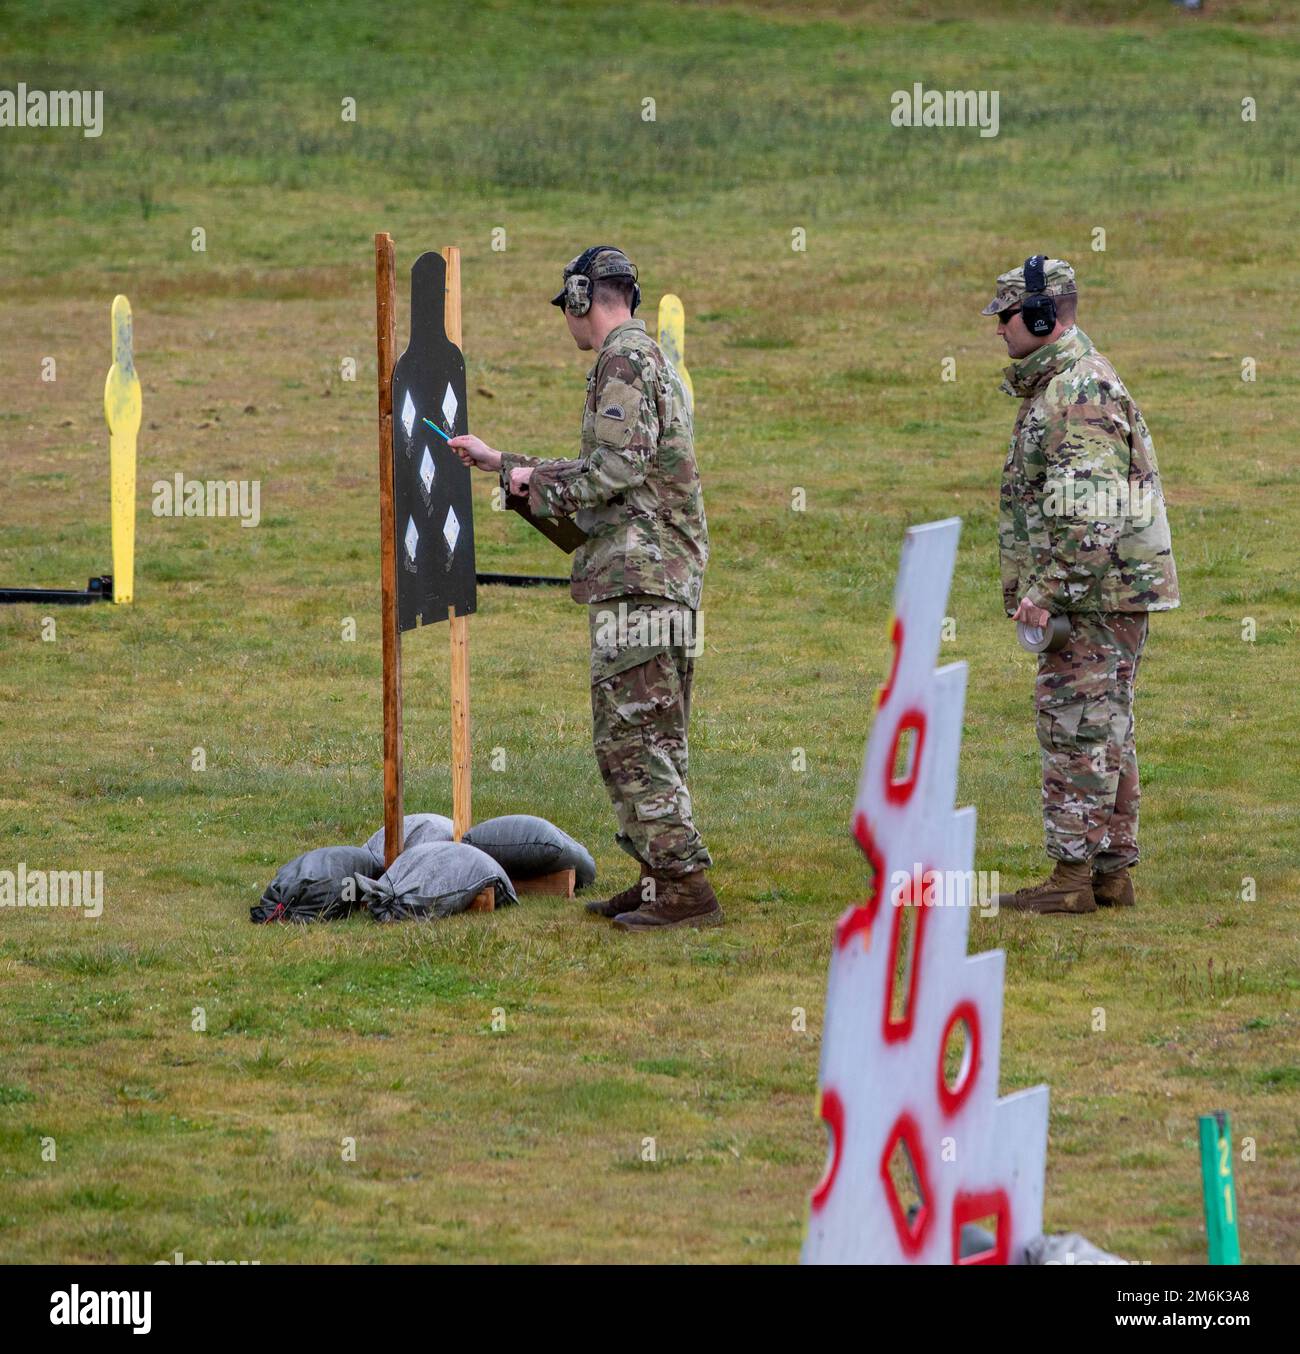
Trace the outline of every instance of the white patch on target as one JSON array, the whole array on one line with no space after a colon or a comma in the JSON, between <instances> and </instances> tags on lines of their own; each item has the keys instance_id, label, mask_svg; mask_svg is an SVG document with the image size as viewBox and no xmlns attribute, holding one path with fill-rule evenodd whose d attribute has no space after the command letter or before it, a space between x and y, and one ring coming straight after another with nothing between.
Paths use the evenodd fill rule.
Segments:
<instances>
[{"instance_id":1,"label":"white patch on target","mask_svg":"<svg viewBox=\"0 0 1300 1354\"><path fill-rule=\"evenodd\" d=\"M401 421L409 438L411 434L416 414L416 409L409 390L405 394L401 415Z\"/></svg>"},{"instance_id":2,"label":"white patch on target","mask_svg":"<svg viewBox=\"0 0 1300 1354\"><path fill-rule=\"evenodd\" d=\"M448 432L454 432L456 415L458 408L458 401L450 383L448 383L442 402L442 409L446 426Z\"/></svg>"},{"instance_id":3,"label":"white patch on target","mask_svg":"<svg viewBox=\"0 0 1300 1354\"><path fill-rule=\"evenodd\" d=\"M414 563L416 559L416 550L419 538L419 534L412 517L408 517L408 526L405 533L404 542L409 559Z\"/></svg>"},{"instance_id":4,"label":"white patch on target","mask_svg":"<svg viewBox=\"0 0 1300 1354\"><path fill-rule=\"evenodd\" d=\"M460 526L453 509L450 507L444 524L443 533L448 545L449 552L454 553L460 530Z\"/></svg>"},{"instance_id":5,"label":"white patch on target","mask_svg":"<svg viewBox=\"0 0 1300 1354\"><path fill-rule=\"evenodd\" d=\"M420 465L419 474L426 493L430 491L434 480L435 468L429 449L426 444Z\"/></svg>"}]
</instances>

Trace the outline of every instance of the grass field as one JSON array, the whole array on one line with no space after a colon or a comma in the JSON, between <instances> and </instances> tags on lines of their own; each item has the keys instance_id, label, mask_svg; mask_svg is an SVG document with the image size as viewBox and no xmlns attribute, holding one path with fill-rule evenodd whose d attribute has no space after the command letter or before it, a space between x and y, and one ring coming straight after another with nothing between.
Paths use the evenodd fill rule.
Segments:
<instances>
[{"instance_id":1,"label":"grass field","mask_svg":"<svg viewBox=\"0 0 1300 1354\"><path fill-rule=\"evenodd\" d=\"M1295 215L1299 22L1283 0L1217 4L1198 19L1163 3L571 4L85 4L0 1L4 87L104 89L104 134L1 129L0 583L75 586L110 567L102 396L113 293L130 295L144 395L135 605L61 610L46 641L39 607L0 607L0 868L103 869L101 919L0 910L0 1253L9 1261L164 1259L794 1261L825 1145L814 1111L820 1019L834 918L863 893L867 869L846 831L905 525L955 513L965 520L945 656L971 665L959 801L978 807L977 867L1019 884L1041 861L1031 660L1014 646L997 587L995 495L1014 404L998 391L1003 348L979 313L996 274L1039 248L1073 260L1081 278L1080 324L1114 359L1152 425L1168 497L1184 606L1154 619L1137 702L1145 851L1133 913L972 921L971 946L1008 951L1002 1088L1051 1084L1046 1222L1143 1261L1204 1260L1195 1117L1221 1107L1256 1150L1236 1167L1246 1260L1296 1260L1300 1235L1296 685L1300 477ZM246 912L280 862L314 845L364 840L381 816L373 250L376 229L394 233L401 277L422 249L462 246L471 427L496 447L570 455L586 366L547 302L564 261L594 240L618 240L641 265L646 297L683 296L712 544L692 743L693 793L730 924L718 932L623 938L557 899L429 925L252 928ZM593 847L604 883L626 882L589 744L585 616L563 594L486 589L471 627L476 818L523 810L550 817ZM407 810L449 811L446 636L441 629L405 642ZM891 127L889 95L913 85L1001 91L1000 133ZM260 480L262 524L150 516L150 485L175 476ZM556 570L560 557L522 523L493 512L479 477L479 569Z\"/></svg>"}]
</instances>

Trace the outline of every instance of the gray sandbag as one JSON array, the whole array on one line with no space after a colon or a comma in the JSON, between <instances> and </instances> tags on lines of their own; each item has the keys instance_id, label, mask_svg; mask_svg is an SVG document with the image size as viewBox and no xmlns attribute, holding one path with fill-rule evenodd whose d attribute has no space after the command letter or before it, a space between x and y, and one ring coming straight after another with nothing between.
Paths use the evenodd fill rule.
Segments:
<instances>
[{"instance_id":1,"label":"gray sandbag","mask_svg":"<svg viewBox=\"0 0 1300 1354\"><path fill-rule=\"evenodd\" d=\"M1101 1249L1077 1233L1045 1234L1031 1241L1026 1248L1024 1263L1031 1265L1125 1265L1131 1262Z\"/></svg>"},{"instance_id":2,"label":"gray sandbag","mask_svg":"<svg viewBox=\"0 0 1300 1354\"><path fill-rule=\"evenodd\" d=\"M366 848L353 846L332 846L311 850L282 866L266 889L259 904L250 909L250 920L256 923L276 921L308 922L333 920L347 915L360 905L362 879L369 883L375 872L373 858Z\"/></svg>"},{"instance_id":3,"label":"gray sandbag","mask_svg":"<svg viewBox=\"0 0 1300 1354\"><path fill-rule=\"evenodd\" d=\"M403 820L403 851L418 846L441 842L453 841L454 827L451 819L437 814L423 813L406 815ZM385 867L385 833L382 827L365 842L365 848L370 852L381 873Z\"/></svg>"},{"instance_id":4,"label":"gray sandbag","mask_svg":"<svg viewBox=\"0 0 1300 1354\"><path fill-rule=\"evenodd\" d=\"M571 868L575 869L575 885L580 888L592 883L596 876L595 861L584 846L555 825L540 817L524 814L515 814L490 819L471 827L463 839L484 851L500 864L511 877L521 879Z\"/></svg>"},{"instance_id":5,"label":"gray sandbag","mask_svg":"<svg viewBox=\"0 0 1300 1354\"><path fill-rule=\"evenodd\" d=\"M959 1256L964 1259L988 1253L996 1248L996 1237L985 1229L975 1224L962 1224L959 1236ZM914 1227L920 1211L920 1204L913 1204L908 1208L907 1219L909 1227Z\"/></svg>"},{"instance_id":6,"label":"gray sandbag","mask_svg":"<svg viewBox=\"0 0 1300 1354\"><path fill-rule=\"evenodd\" d=\"M383 922L407 919L437 919L467 910L478 893L490 885L495 886L497 907L518 902L513 887L503 869L488 854L463 842L437 842L405 850L378 880L363 882L363 899L372 917Z\"/></svg>"}]
</instances>

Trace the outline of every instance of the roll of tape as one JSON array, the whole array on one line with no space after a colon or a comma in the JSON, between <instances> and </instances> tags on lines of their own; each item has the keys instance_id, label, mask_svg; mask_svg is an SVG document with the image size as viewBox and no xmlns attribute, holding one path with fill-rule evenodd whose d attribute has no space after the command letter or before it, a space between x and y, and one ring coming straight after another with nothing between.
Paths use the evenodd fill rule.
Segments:
<instances>
[{"instance_id":1,"label":"roll of tape","mask_svg":"<svg viewBox=\"0 0 1300 1354\"><path fill-rule=\"evenodd\" d=\"M1048 625L1044 627L1032 626L1022 622L1017 622L1017 637L1022 648L1032 653L1055 652L1065 647L1071 632L1071 624L1068 617L1061 615L1050 616Z\"/></svg>"}]
</instances>

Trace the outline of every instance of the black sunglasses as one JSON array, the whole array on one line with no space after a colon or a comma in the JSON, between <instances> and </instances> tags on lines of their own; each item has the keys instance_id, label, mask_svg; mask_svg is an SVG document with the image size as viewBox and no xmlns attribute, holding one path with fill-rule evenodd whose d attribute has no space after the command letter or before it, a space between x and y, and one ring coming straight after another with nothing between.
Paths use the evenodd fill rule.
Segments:
<instances>
[{"instance_id":1,"label":"black sunglasses","mask_svg":"<svg viewBox=\"0 0 1300 1354\"><path fill-rule=\"evenodd\" d=\"M1009 324L1016 314L1021 313L1021 307L1017 307L998 312L998 317L999 323L1004 325Z\"/></svg>"}]
</instances>

